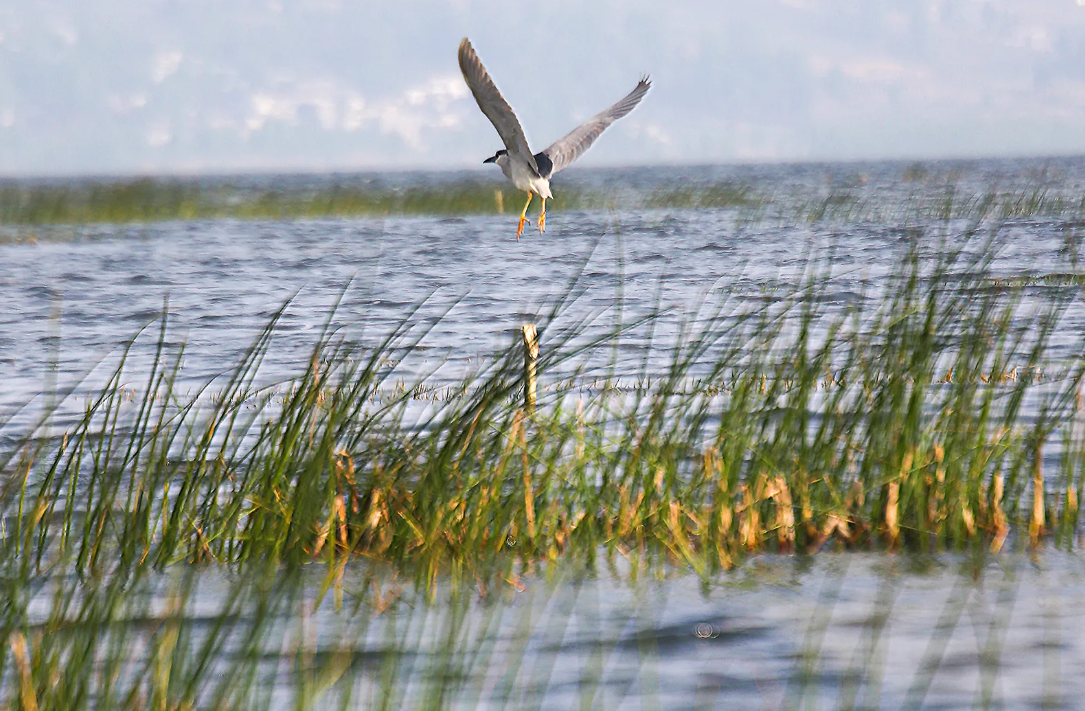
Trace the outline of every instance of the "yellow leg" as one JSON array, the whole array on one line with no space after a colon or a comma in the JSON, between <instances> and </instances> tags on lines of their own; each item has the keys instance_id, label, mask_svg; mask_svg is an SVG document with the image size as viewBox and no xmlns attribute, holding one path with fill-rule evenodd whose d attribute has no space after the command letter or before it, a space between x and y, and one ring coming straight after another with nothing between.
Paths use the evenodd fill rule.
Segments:
<instances>
[{"instance_id":1,"label":"yellow leg","mask_svg":"<svg viewBox=\"0 0 1085 711\"><path fill-rule=\"evenodd\" d=\"M517 240L519 241L525 226L528 222L526 215L528 209L534 196L533 192L528 192L528 199L521 213L517 233Z\"/></svg>"},{"instance_id":2,"label":"yellow leg","mask_svg":"<svg viewBox=\"0 0 1085 711\"><path fill-rule=\"evenodd\" d=\"M542 198L540 195L542 202L542 207L538 222L538 227L541 235L545 231L546 217L546 198Z\"/></svg>"}]
</instances>

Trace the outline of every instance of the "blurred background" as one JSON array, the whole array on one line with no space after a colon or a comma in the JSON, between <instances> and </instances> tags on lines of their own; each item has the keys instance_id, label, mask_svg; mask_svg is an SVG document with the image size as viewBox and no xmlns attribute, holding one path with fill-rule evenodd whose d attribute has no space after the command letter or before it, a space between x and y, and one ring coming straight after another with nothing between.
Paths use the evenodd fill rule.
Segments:
<instances>
[{"instance_id":1,"label":"blurred background","mask_svg":"<svg viewBox=\"0 0 1085 711\"><path fill-rule=\"evenodd\" d=\"M643 73L656 82L647 100L584 157L585 166L834 160L958 158L1080 154L1085 146L1085 0L769 0L762 2L615 0L585 4L569 0L523 3L459 0L384 3L329 0L126 0L25 2L0 1L0 176L473 168L500 146L492 128L477 110L459 74L454 53L461 37L468 36L520 117L534 146L541 148L631 89Z\"/></svg>"}]
</instances>

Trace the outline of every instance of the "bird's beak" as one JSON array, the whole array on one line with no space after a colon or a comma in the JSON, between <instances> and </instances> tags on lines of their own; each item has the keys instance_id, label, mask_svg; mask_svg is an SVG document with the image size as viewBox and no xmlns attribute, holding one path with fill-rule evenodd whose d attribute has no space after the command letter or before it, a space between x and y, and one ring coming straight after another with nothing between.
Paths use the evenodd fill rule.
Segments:
<instances>
[{"instance_id":1,"label":"bird's beak","mask_svg":"<svg viewBox=\"0 0 1085 711\"><path fill-rule=\"evenodd\" d=\"M496 162L496 155L489 158L488 158L483 161L485 165L485 163L492 163Z\"/></svg>"}]
</instances>

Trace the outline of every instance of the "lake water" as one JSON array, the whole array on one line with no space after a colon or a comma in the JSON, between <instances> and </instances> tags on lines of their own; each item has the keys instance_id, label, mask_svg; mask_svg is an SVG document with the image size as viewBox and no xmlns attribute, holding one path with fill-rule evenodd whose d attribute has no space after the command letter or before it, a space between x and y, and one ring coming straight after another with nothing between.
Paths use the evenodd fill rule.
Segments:
<instances>
[{"instance_id":1,"label":"lake water","mask_svg":"<svg viewBox=\"0 0 1085 711\"><path fill-rule=\"evenodd\" d=\"M287 378L303 368L332 304L343 295L334 323L355 338L376 342L418 305L420 322L441 317L399 375L407 380L433 370L438 381L453 382L514 338L521 323L534 320L576 282L582 293L567 313L570 320L595 313L600 330L613 324L616 296L624 297L622 320L631 323L663 306L673 311L655 332L634 332L623 343L621 358L636 373L645 355L658 371L667 360L653 350L724 288L754 300L802 280L812 254L830 255L829 308L844 308L884 282L913 235L923 233L926 250L938 249L938 236L961 241L970 222L916 216L915 206L935 204L946 195L981 195L990 189L1033 191L1079 201L1085 192L1085 159L1034 160L910 165L900 163L640 169L570 173L567 184L614 191L613 210L550 212L545 236L532 229L515 240L516 216L366 218L278 222L214 221L41 229L37 240L0 243L0 415L28 424L41 407L41 393L87 378L88 388L100 383L120 344L157 317L168 299L173 343L187 343L181 383L193 390L230 367L283 303L293 298L262 372L267 380ZM571 708L590 695L592 708L778 708L816 699L819 706L955 708L974 704L1001 708L1072 707L1085 693L1078 670L1085 660L1081 562L1074 554L1049 554L1032 561L1006 558L987 563L981 576L954 558L915 563L904 557L829 556L810 562L777 557L752 561L705 593L696 579L677 577L655 586L593 581L544 593L539 580L508 602L494 638L499 650L526 643L524 676L507 683L504 654L468 679L482 700L504 688L507 700L487 707ZM1080 233L1080 215L1014 217L998 227L1003 244L992 270L1001 277L1065 275ZM769 208L755 214L739 208L693 209L635 207L655 192L734 181L769 199ZM859 208L845 219L794 220L805 207L845 193ZM1085 312L1076 301L1068 310L1050 352L1057 361L1085 330ZM353 641L362 650L386 650L383 616ZM293 190L320 186L327 176L248 178ZM458 177L418 173L378 177L393 185L429 184ZM531 607L551 620L518 642L520 614ZM133 353L134 373L153 356L154 334L148 334ZM1026 305L1042 303L1051 289L1038 287L1025 291ZM484 618L479 607L468 614L472 625Z\"/></svg>"},{"instance_id":2,"label":"lake water","mask_svg":"<svg viewBox=\"0 0 1085 711\"><path fill-rule=\"evenodd\" d=\"M625 297L621 319L629 324L661 307L672 309L669 321L653 331L657 344L724 288L757 300L799 282L813 257L831 255L829 300L844 306L881 283L916 234L928 250L937 249L939 236L960 242L970 223L921 217L950 195L964 203L991 190L1064 196L1077 202L1085 192L1085 160L1039 160L911 165L901 163L640 169L572 173L566 182L572 188L610 191L616 196L613 210L551 212L545 236L531 229L515 241L516 215L468 217L399 217L278 222L218 221L25 229L37 242L0 244L0 415L57 384L69 385L162 313L168 298L174 340L187 342L182 380L194 388L231 366L286 299L294 298L263 371L267 379L291 376L302 367L332 305L346 289L335 325L375 343L420 304L417 321L442 316L419 350L426 356L400 372L406 380L443 364L439 376L454 381L511 339L518 328L568 292L577 276L583 293L569 313L570 319L601 312L594 333L613 325L616 296ZM1068 272L1067 239L1078 232L1078 215L1014 219L999 227L1004 244L993 270L998 277ZM636 209L623 207L661 192L723 184L746 186L768 204L761 209ZM333 178L317 176L282 176L235 180L256 189L273 185L285 192L318 189ZM430 185L464 178L458 174L403 173L357 179L392 186ZM850 218L813 221L794 218L835 197L846 196ZM649 345L648 328L624 340L626 360L638 364ZM154 333L136 355L153 353ZM1079 325L1082 314L1071 312L1066 325Z\"/></svg>"}]
</instances>

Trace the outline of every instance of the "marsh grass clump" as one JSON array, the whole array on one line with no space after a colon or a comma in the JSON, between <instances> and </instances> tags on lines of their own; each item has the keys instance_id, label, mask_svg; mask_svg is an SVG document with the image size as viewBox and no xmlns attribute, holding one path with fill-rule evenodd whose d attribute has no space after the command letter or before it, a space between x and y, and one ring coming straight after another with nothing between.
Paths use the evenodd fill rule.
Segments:
<instances>
[{"instance_id":1,"label":"marsh grass clump","mask_svg":"<svg viewBox=\"0 0 1085 711\"><path fill-rule=\"evenodd\" d=\"M689 318L670 347L670 364L663 370L627 373L626 385L601 363L627 332L653 322L602 327L594 319L567 322L577 293L575 285L541 323L540 399L534 415L521 409L522 355L515 344L465 381L438 389L423 377L405 384L391 364L420 344L431 326L409 316L380 342L363 348L328 326L296 379L261 386L259 365L273 342L276 316L231 372L184 398L175 386L183 351L167 348L168 316L160 321L157 356L149 373L131 374L124 356L103 389L89 400L78 423L57 437L35 429L2 458L0 557L25 575L63 565L82 576L186 561L246 566L256 561L293 565L318 560L340 568L353 558L381 561L431 587L444 575L484 586L545 561L629 559L634 575L659 563L679 563L708 576L757 551L812 552L829 547L934 551L1075 542L1085 447L1080 399L1081 349L1053 364L1048 346L1077 288L1054 285L1043 309L1021 307L1021 286L991 286L992 247L975 237L928 260L911 248L885 287L844 312L824 310L827 280L814 263L805 282L790 292L754 302L727 292Z\"/></svg>"},{"instance_id":2,"label":"marsh grass clump","mask_svg":"<svg viewBox=\"0 0 1085 711\"><path fill-rule=\"evenodd\" d=\"M685 186L655 191L649 195L645 201L645 207L658 209L663 208L702 209L707 208L743 208L756 207L762 201L749 185L731 182L717 182L706 185Z\"/></svg>"},{"instance_id":3,"label":"marsh grass clump","mask_svg":"<svg viewBox=\"0 0 1085 711\"><path fill-rule=\"evenodd\" d=\"M336 217L356 217L402 215L451 215L490 214L504 212L504 191L490 182L464 179L443 184L394 187L343 181L314 187L294 184L249 186L242 181L138 178L129 180L95 180L25 183L15 181L0 185L0 225L13 226L146 222L218 219L285 220ZM604 206L609 202L601 195L570 187L560 192L554 204L559 210Z\"/></svg>"}]
</instances>

